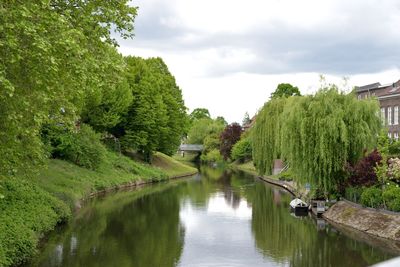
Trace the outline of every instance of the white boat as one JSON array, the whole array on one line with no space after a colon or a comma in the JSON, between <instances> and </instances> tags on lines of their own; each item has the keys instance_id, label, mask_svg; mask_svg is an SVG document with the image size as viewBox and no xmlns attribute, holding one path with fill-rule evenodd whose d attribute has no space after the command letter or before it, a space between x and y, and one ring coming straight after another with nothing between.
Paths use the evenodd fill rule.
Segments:
<instances>
[{"instance_id":1,"label":"white boat","mask_svg":"<svg viewBox=\"0 0 400 267\"><path fill-rule=\"evenodd\" d=\"M309 206L307 203L298 198L294 198L290 203L291 208L296 212L308 212Z\"/></svg>"}]
</instances>

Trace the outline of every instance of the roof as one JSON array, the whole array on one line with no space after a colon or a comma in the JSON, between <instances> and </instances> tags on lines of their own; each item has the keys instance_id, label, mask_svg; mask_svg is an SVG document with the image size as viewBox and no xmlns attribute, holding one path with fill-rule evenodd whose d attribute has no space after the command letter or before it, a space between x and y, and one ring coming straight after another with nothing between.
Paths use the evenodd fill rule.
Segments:
<instances>
[{"instance_id":1,"label":"roof","mask_svg":"<svg viewBox=\"0 0 400 267\"><path fill-rule=\"evenodd\" d=\"M368 90L377 89L382 86L381 85L379 82L375 82L377 83L374 83L362 86L356 86L355 88L357 92L370 91Z\"/></svg>"}]
</instances>

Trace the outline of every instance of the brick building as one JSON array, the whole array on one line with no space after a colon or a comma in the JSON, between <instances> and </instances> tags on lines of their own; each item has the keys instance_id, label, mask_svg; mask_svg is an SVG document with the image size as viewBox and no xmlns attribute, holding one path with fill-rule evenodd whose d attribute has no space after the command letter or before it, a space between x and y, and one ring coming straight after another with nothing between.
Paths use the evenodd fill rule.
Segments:
<instances>
[{"instance_id":1,"label":"brick building","mask_svg":"<svg viewBox=\"0 0 400 267\"><path fill-rule=\"evenodd\" d=\"M363 99L374 96L378 98L380 105L380 115L383 121L388 128L388 134L390 138L398 139L400 131L399 118L400 96L400 80L394 83L382 85L379 83L375 83L363 86L355 87L358 99Z\"/></svg>"}]
</instances>

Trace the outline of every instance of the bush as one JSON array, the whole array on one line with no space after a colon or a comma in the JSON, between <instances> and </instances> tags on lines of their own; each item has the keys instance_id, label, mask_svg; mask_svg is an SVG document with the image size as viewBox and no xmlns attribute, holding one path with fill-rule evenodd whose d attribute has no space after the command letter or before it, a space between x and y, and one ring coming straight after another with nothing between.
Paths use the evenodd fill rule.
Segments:
<instances>
[{"instance_id":1,"label":"bush","mask_svg":"<svg viewBox=\"0 0 400 267\"><path fill-rule=\"evenodd\" d=\"M400 155L400 141L395 141L390 144L389 145L388 149L389 153L390 156L399 157Z\"/></svg>"},{"instance_id":2,"label":"bush","mask_svg":"<svg viewBox=\"0 0 400 267\"><path fill-rule=\"evenodd\" d=\"M384 200L387 207L389 209L393 211L400 211L400 189L398 186L390 185L383 193L383 200Z\"/></svg>"},{"instance_id":3,"label":"bush","mask_svg":"<svg viewBox=\"0 0 400 267\"><path fill-rule=\"evenodd\" d=\"M361 204L365 206L374 208L378 208L382 206L383 202L382 190L379 188L375 187L371 187L369 188L365 188L362 193L361 196Z\"/></svg>"},{"instance_id":4,"label":"bush","mask_svg":"<svg viewBox=\"0 0 400 267\"><path fill-rule=\"evenodd\" d=\"M398 183L400 183L400 159L398 158L390 158L388 161L387 177L392 181Z\"/></svg>"},{"instance_id":5,"label":"bush","mask_svg":"<svg viewBox=\"0 0 400 267\"><path fill-rule=\"evenodd\" d=\"M215 163L222 162L223 160L223 159L219 151L220 150L214 149L212 150L206 154L202 154L201 157L201 161L211 163Z\"/></svg>"},{"instance_id":6,"label":"bush","mask_svg":"<svg viewBox=\"0 0 400 267\"><path fill-rule=\"evenodd\" d=\"M347 187L345 190L345 198L353 202L360 203L361 199L361 195L363 191L363 188L361 187Z\"/></svg>"},{"instance_id":7,"label":"bush","mask_svg":"<svg viewBox=\"0 0 400 267\"><path fill-rule=\"evenodd\" d=\"M26 259L32 256L36 250L36 245L40 236L47 231L52 230L57 223L66 220L71 215L70 210L67 205L30 182L21 179L7 178L0 181L2 185L4 198L0 200L0 266L8 266L21 264Z\"/></svg>"},{"instance_id":8,"label":"bush","mask_svg":"<svg viewBox=\"0 0 400 267\"><path fill-rule=\"evenodd\" d=\"M105 156L106 150L100 141L100 135L96 133L90 126L83 124L78 132L74 132L68 131L58 135L57 139L53 139L52 142L54 147L52 153L55 158L59 158L64 159L73 163L79 166L94 170L98 168L104 160Z\"/></svg>"},{"instance_id":9,"label":"bush","mask_svg":"<svg viewBox=\"0 0 400 267\"><path fill-rule=\"evenodd\" d=\"M291 170L289 169L287 170L282 172L278 175L279 179L279 180L286 181L292 181L293 179L293 174Z\"/></svg>"},{"instance_id":10,"label":"bush","mask_svg":"<svg viewBox=\"0 0 400 267\"><path fill-rule=\"evenodd\" d=\"M348 169L350 173L350 178L349 176L348 183L352 186L370 186L375 185L378 181L377 176L375 172L375 167L382 161L382 157L376 149L367 155L366 155L356 163L354 167L349 166Z\"/></svg>"},{"instance_id":11,"label":"bush","mask_svg":"<svg viewBox=\"0 0 400 267\"><path fill-rule=\"evenodd\" d=\"M252 147L251 142L249 138L245 138L240 140L233 146L231 156L232 160L238 160L241 162L251 159L252 155Z\"/></svg>"}]
</instances>

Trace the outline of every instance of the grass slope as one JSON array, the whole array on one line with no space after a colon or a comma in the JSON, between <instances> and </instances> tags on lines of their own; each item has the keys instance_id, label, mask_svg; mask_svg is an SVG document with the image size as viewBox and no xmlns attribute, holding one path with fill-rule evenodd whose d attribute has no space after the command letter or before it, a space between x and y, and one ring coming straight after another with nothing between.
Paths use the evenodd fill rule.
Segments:
<instances>
[{"instance_id":1,"label":"grass slope","mask_svg":"<svg viewBox=\"0 0 400 267\"><path fill-rule=\"evenodd\" d=\"M254 166L253 161L249 161L245 163L238 163L236 162L232 164L233 168L236 168L245 172L246 172L250 173L254 175L258 175L258 173Z\"/></svg>"},{"instance_id":2,"label":"grass slope","mask_svg":"<svg viewBox=\"0 0 400 267\"><path fill-rule=\"evenodd\" d=\"M61 160L49 160L47 169L43 170L33 178L0 178L0 193L5 196L0 201L0 266L7 266L18 265L34 255L40 238L47 232L53 229L59 223L69 219L76 204L80 199L87 197L90 193L123 184L138 181L159 181L174 177L196 173L196 169L185 165L161 153L155 153L153 166L136 162L126 157L108 151L106 160L100 168L96 171L89 170Z\"/></svg>"}]
</instances>

